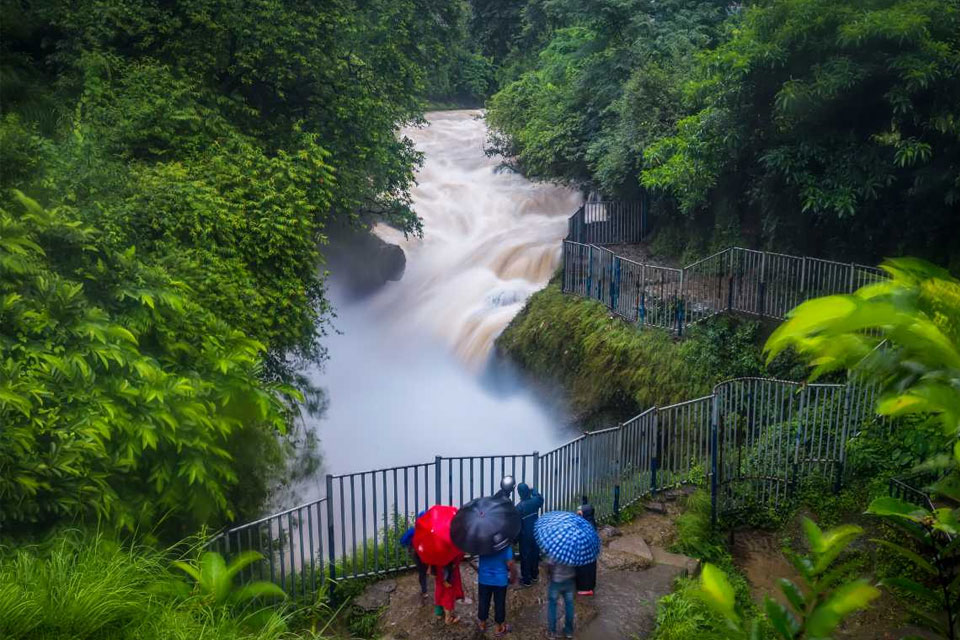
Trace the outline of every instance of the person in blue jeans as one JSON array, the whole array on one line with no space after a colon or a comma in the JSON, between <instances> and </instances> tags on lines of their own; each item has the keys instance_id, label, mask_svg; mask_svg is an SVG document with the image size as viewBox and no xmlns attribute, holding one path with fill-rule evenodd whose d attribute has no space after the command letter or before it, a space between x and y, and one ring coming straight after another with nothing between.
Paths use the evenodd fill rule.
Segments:
<instances>
[{"instance_id":1,"label":"person in blue jeans","mask_svg":"<svg viewBox=\"0 0 960 640\"><path fill-rule=\"evenodd\" d=\"M514 563L512 546L508 546L501 551L493 554L479 556L478 573L478 627L481 632L486 631L491 599L494 603L495 637L501 637L513 630L512 626L506 623L506 593Z\"/></svg>"},{"instance_id":2,"label":"person in blue jeans","mask_svg":"<svg viewBox=\"0 0 960 640\"><path fill-rule=\"evenodd\" d=\"M557 624L557 601L562 595L564 602L564 634L566 638L573 638L574 624L574 594L576 589L575 582L576 569L572 566L561 564L550 556L545 564L545 568L550 577L550 581L548 589L548 638L557 638L556 628Z\"/></svg>"}]
</instances>

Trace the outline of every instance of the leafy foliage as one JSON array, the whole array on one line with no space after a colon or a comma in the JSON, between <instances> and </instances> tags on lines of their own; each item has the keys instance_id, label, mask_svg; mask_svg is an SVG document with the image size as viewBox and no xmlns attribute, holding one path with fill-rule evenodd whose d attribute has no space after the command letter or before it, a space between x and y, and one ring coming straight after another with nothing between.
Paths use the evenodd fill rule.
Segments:
<instances>
[{"instance_id":1,"label":"leafy foliage","mask_svg":"<svg viewBox=\"0 0 960 640\"><path fill-rule=\"evenodd\" d=\"M960 255L947 239L960 235L955 209L960 201L960 10L951 0L771 0L745 4L632 0L530 0L520 13L520 28L514 27L514 51L504 67L514 75L490 101L489 121L495 128L494 147L512 156L528 175L572 182L610 196L636 198L641 184L651 193L657 230L680 228L686 242L723 247L732 241L783 252L829 255L872 263L885 255L911 253L958 267ZM705 245L690 248L701 255Z\"/></svg>"},{"instance_id":2,"label":"leafy foliage","mask_svg":"<svg viewBox=\"0 0 960 640\"><path fill-rule=\"evenodd\" d=\"M924 608L908 605L912 614L939 637L953 639L960 637L960 561L960 524L957 509L918 506L892 497L874 499L867 512L880 517L913 545L907 545L887 540L875 540L881 546L905 559L924 574L924 579L930 586L904 576L892 576L884 579L884 584L910 597L920 600ZM960 493L955 475L940 483L937 491L949 496L956 505L959 501ZM920 554L913 550L912 546L919 548Z\"/></svg>"},{"instance_id":3,"label":"leafy foliage","mask_svg":"<svg viewBox=\"0 0 960 640\"><path fill-rule=\"evenodd\" d=\"M292 390L259 381L263 346L233 330L189 298L190 288L161 269L142 264L133 247L119 254L97 247L99 232L72 219L61 210L47 211L21 195L24 213L16 216L0 208L0 419L5 427L0 433L0 496L4 505L0 517L6 526L21 522L43 522L95 514L125 528L156 521L169 513L198 521L232 514L229 487L237 482L235 462L227 449L230 438L251 428L282 432L286 427L285 397L297 397ZM241 461L256 469L255 459Z\"/></svg>"},{"instance_id":4,"label":"leafy foliage","mask_svg":"<svg viewBox=\"0 0 960 640\"><path fill-rule=\"evenodd\" d=\"M867 607L881 592L864 580L845 581L843 565L836 562L847 547L863 532L861 528L851 525L843 525L824 532L813 521L804 518L803 527L810 550L808 555L794 554L791 559L802 580L802 585L797 585L785 578L780 579L780 587L789 604L789 608L769 597L765 601L766 617L777 636L784 639L807 638L829 638L840 622L852 613ZM744 624L744 616L736 601L734 590L724 572L713 564L704 565L700 584L701 594L705 602L727 621L732 637L759 637L759 624L755 623L748 628Z\"/></svg>"},{"instance_id":5,"label":"leafy foliage","mask_svg":"<svg viewBox=\"0 0 960 640\"><path fill-rule=\"evenodd\" d=\"M234 580L238 574L251 564L263 559L263 555L257 552L251 551L240 553L227 564L223 557L218 552L202 552L197 562L175 561L173 566L183 571L195 581L195 589L200 596L216 605L224 605L237 602L242 603L260 597L285 598L285 592L274 583L263 581L251 581L236 589Z\"/></svg>"},{"instance_id":6,"label":"leafy foliage","mask_svg":"<svg viewBox=\"0 0 960 640\"><path fill-rule=\"evenodd\" d=\"M109 638L119 640L189 640L204 637L232 640L278 640L287 636L287 613L249 608L237 609L213 604L199 595L180 595L164 555L147 549L123 547L99 535L83 535L73 532L60 535L42 544L17 548L0 548L0 636L28 640Z\"/></svg>"},{"instance_id":7,"label":"leafy foliage","mask_svg":"<svg viewBox=\"0 0 960 640\"><path fill-rule=\"evenodd\" d=\"M928 416L939 423L941 431L932 441L940 445L918 468L933 472L941 478L927 488L935 502L926 499L915 505L893 497L875 498L867 511L896 529L906 541L878 540L878 544L904 558L925 576L922 582L903 576L887 577L885 583L939 611L939 616L914 608L915 615L941 637L956 638L960 635L960 612L955 604L960 596L960 452L960 282L941 269L917 259L897 259L883 264L891 279L862 288L854 294L816 299L799 306L786 323L772 335L768 344L771 355L790 344L814 365L814 375L844 367L878 384L882 393L876 410L890 416ZM908 429L913 425L903 424L900 429ZM876 342L886 340L880 349Z\"/></svg>"},{"instance_id":8,"label":"leafy foliage","mask_svg":"<svg viewBox=\"0 0 960 640\"><path fill-rule=\"evenodd\" d=\"M883 392L877 411L885 415L932 414L939 418L945 436L955 440L960 434L960 281L945 271L921 260L902 258L887 261L881 266L891 278L862 288L853 294L817 298L801 304L771 336L766 346L771 358L790 346L814 366L812 377L840 369L851 369L880 384ZM876 348L884 340L885 348Z\"/></svg>"}]
</instances>

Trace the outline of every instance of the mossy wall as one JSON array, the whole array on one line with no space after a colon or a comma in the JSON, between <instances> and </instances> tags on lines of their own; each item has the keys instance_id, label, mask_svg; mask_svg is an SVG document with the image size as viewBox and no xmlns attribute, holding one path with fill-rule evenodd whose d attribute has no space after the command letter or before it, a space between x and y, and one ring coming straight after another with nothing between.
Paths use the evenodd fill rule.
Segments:
<instances>
[{"instance_id":1,"label":"mossy wall","mask_svg":"<svg viewBox=\"0 0 960 640\"><path fill-rule=\"evenodd\" d=\"M580 415L609 410L627 417L654 405L661 406L709 394L714 384L724 379L753 375L798 379L804 372L789 358L780 358L769 367L764 365L761 349L765 329L759 322L729 317L718 317L692 328L682 340L663 330L654 328L640 329L611 314L601 303L562 293L558 283L554 280L549 286L534 295L496 342L499 351L538 379L558 382L566 389L573 412Z\"/></svg>"}]
</instances>

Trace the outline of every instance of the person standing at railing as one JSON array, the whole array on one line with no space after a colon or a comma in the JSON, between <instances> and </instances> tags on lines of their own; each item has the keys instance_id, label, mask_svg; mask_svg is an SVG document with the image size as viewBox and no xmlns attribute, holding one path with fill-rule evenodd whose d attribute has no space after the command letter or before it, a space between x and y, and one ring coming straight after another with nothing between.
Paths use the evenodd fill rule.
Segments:
<instances>
[{"instance_id":1,"label":"person standing at railing","mask_svg":"<svg viewBox=\"0 0 960 640\"><path fill-rule=\"evenodd\" d=\"M442 617L447 625L459 624L460 619L454 612L456 601L465 599L461 577L460 566L463 556L461 555L448 565L433 567L436 575L435 584L435 615L438 619Z\"/></svg>"},{"instance_id":2,"label":"person standing at railing","mask_svg":"<svg viewBox=\"0 0 960 640\"><path fill-rule=\"evenodd\" d=\"M576 576L575 581L578 595L593 596L596 587L597 565L597 561L592 562L592 563L576 567ZM582 504L578 507L577 514L586 520L596 529L597 527L594 508L588 501L587 496L582 496Z\"/></svg>"},{"instance_id":3,"label":"person standing at railing","mask_svg":"<svg viewBox=\"0 0 960 640\"><path fill-rule=\"evenodd\" d=\"M413 546L413 538L416 527L410 526L400 539L400 544L407 548L416 566L421 594L421 603L426 603L428 593L427 584L427 578L429 566L422 561ZM418 518L424 515L427 511L422 511L416 516Z\"/></svg>"},{"instance_id":4,"label":"person standing at railing","mask_svg":"<svg viewBox=\"0 0 960 640\"><path fill-rule=\"evenodd\" d=\"M478 628L480 632L486 632L491 600L494 604L495 618L495 637L501 637L513 630L512 626L506 623L506 597L508 584L515 579L515 569L512 546L508 546L498 552L479 556L478 567Z\"/></svg>"},{"instance_id":5,"label":"person standing at railing","mask_svg":"<svg viewBox=\"0 0 960 640\"><path fill-rule=\"evenodd\" d=\"M502 479L500 485L500 490L494 494L494 497L500 497L508 499L512 502L515 483L513 476L509 475L505 475Z\"/></svg>"},{"instance_id":6,"label":"person standing at railing","mask_svg":"<svg viewBox=\"0 0 960 640\"><path fill-rule=\"evenodd\" d=\"M521 500L516 507L521 517L521 529L518 540L520 549L521 581L520 588L526 588L539 581L539 571L540 551L534 535L534 528L540 510L544 503L544 499L536 490L531 488L525 483L520 483L517 488Z\"/></svg>"}]
</instances>

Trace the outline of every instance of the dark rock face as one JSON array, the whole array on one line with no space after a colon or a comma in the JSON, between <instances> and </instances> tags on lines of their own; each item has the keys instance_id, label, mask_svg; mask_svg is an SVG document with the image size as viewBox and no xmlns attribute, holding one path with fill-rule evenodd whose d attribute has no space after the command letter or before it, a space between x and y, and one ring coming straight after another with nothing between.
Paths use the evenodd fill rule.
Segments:
<instances>
[{"instance_id":1,"label":"dark rock face","mask_svg":"<svg viewBox=\"0 0 960 640\"><path fill-rule=\"evenodd\" d=\"M401 280L405 270L406 258L403 249L399 246L388 243L368 230L340 229L331 233L330 244L325 250L328 267L334 279L341 285L348 296L355 298L362 298L375 292L388 282Z\"/></svg>"},{"instance_id":2,"label":"dark rock face","mask_svg":"<svg viewBox=\"0 0 960 640\"><path fill-rule=\"evenodd\" d=\"M404 252L399 246L387 243L381 240L383 244L378 252L376 261L379 272L384 281L399 281L404 274L406 261Z\"/></svg>"}]
</instances>

